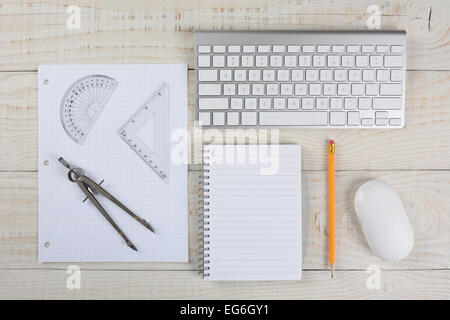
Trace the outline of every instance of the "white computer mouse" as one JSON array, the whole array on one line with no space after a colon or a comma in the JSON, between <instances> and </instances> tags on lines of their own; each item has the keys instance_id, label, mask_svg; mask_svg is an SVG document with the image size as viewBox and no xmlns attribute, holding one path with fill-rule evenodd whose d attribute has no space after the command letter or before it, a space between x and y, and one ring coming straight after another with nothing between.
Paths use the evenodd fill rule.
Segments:
<instances>
[{"instance_id":1,"label":"white computer mouse","mask_svg":"<svg viewBox=\"0 0 450 320\"><path fill-rule=\"evenodd\" d=\"M414 240L412 228L400 198L397 193L391 186L384 182L377 180L372 180L361 185L355 195L354 205L356 213L369 246L375 255L386 261L395 262L407 257L413 248Z\"/></svg>"}]
</instances>

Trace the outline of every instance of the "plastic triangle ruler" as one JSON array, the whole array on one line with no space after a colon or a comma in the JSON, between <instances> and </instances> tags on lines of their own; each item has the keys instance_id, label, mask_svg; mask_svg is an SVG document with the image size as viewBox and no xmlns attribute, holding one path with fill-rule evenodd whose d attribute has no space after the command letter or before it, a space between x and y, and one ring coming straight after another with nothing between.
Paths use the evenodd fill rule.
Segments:
<instances>
[{"instance_id":1,"label":"plastic triangle ruler","mask_svg":"<svg viewBox=\"0 0 450 320\"><path fill-rule=\"evenodd\" d=\"M169 161L169 114L168 91L168 85L164 82L131 117L122 127L119 131L119 135L139 156L163 181L168 182L170 162Z\"/></svg>"},{"instance_id":2,"label":"plastic triangle ruler","mask_svg":"<svg viewBox=\"0 0 450 320\"><path fill-rule=\"evenodd\" d=\"M66 92L61 103L60 114L62 124L69 137L80 145L85 141L86 137L117 85L117 80L103 75L89 75L81 78L72 84Z\"/></svg>"}]
</instances>

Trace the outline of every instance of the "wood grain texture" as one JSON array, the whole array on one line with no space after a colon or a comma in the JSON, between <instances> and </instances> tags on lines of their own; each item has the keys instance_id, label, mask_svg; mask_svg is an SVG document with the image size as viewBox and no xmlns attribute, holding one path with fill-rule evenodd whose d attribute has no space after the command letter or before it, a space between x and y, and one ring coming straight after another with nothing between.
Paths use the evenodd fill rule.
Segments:
<instances>
[{"instance_id":1,"label":"wood grain texture","mask_svg":"<svg viewBox=\"0 0 450 320\"><path fill-rule=\"evenodd\" d=\"M353 269L364 270L370 265L376 264L383 268L392 269L450 269L450 172L422 171L409 172L387 171L364 172L358 171L345 171L336 173L336 192L337 246L337 259L336 268L340 270ZM353 210L353 198L357 188L365 181L374 178L381 179L392 185L399 193L412 224L415 237L415 246L409 257L398 263L383 262L372 254L368 247ZM0 269L19 268L38 268L58 269L66 265L57 263L38 264L37 259L37 173L0 173L0 201L3 205L0 209ZM323 171L303 171L303 268L309 270L322 270L328 268L328 254L327 172ZM157 270L198 270L199 258L199 251L197 211L199 207L198 198L198 172L191 171L189 175L189 226L190 264L166 263L91 263L79 264L84 268L94 269ZM116 245L122 245L120 238ZM98 227L108 227L106 223ZM98 214L94 209L93 214Z\"/></svg>"},{"instance_id":2,"label":"wood grain texture","mask_svg":"<svg viewBox=\"0 0 450 320\"><path fill-rule=\"evenodd\" d=\"M270 30L276 29L317 30L321 29L342 30L365 30L368 17L367 8L376 4L381 10L381 29L407 30L408 36L408 49L407 68L417 70L450 70L450 54L448 20L450 9L447 0L364 0L356 1L348 0L298 1L290 0L212 1L208 0L196 1L167 0L163 1L115 0L90 1L29 0L25 1L5 1L0 8L1 21L0 26L0 71L36 70L38 64L61 63L169 63L178 62L187 63L193 68L193 32L197 29L232 30ZM81 8L80 29L69 30L65 25L70 15L66 12L68 5L77 5Z\"/></svg>"},{"instance_id":3,"label":"wood grain texture","mask_svg":"<svg viewBox=\"0 0 450 320\"><path fill-rule=\"evenodd\" d=\"M450 71L430 71L426 72L412 71L407 73L406 100L406 127L398 130L343 130L279 129L279 143L297 143L303 145L303 168L307 170L323 170L327 168L325 150L328 138L333 138L337 143L339 150L336 162L336 170L450 170L450 154L448 146L450 138ZM0 87L0 171L37 171L37 86L36 73L0 73L0 82L7 84ZM193 137L195 71L189 71L189 125ZM201 145L202 133L196 146L192 145L193 154L192 163L201 163ZM205 142L213 141L210 137L214 130L205 130L203 134ZM233 137L234 130L222 131L223 136ZM236 135L243 138L252 130Z\"/></svg>"},{"instance_id":4,"label":"wood grain texture","mask_svg":"<svg viewBox=\"0 0 450 320\"><path fill-rule=\"evenodd\" d=\"M325 0L321 1L301 0L203 0L199 1L167 0L158 1L120 0L0 0L0 164L0 298L57 299L191 298L202 299L314 299L450 299L450 137L450 36L448 27L450 4L445 0ZM312 30L366 30L369 5L378 5L381 10L381 29L407 30L407 48L406 128L399 130L279 130L279 143L298 143L303 145L303 243L304 269L302 282L204 282L198 274L197 210L199 206L197 184L202 137L207 143L212 132L194 130L194 105L195 71L189 71L189 130L200 136L200 143L191 142L194 163L189 166L189 263L81 263L81 290L68 290L66 286L68 264L60 263L41 264L37 262L37 73L38 64L61 63L186 63L193 69L193 39L195 29L234 30ZM352 208L353 193L360 184L371 178L378 178L390 183L398 192L403 201L415 234L415 246L409 258L395 264L383 262L370 253ZM337 227L338 241L337 278L330 282L327 259L327 245L326 142L331 136L337 143ZM68 5L78 5L81 10L81 29L69 30L66 26ZM381 268L381 289L367 290L367 267L373 265Z\"/></svg>"},{"instance_id":5,"label":"wood grain texture","mask_svg":"<svg viewBox=\"0 0 450 320\"><path fill-rule=\"evenodd\" d=\"M197 273L190 271L149 271L127 270L120 271L106 270L98 271L81 269L81 289L68 290L66 284L68 276L65 268L57 270L5 270L0 273L0 299L10 298L37 299L221 299L225 300L236 299L449 299L450 275L450 270L424 271L394 271L381 269L380 289L367 289L367 282L370 274L365 271L338 271L334 280L330 279L329 271L304 271L302 281L263 281L251 282L245 281L239 282L233 281L221 282L203 281Z\"/></svg>"}]
</instances>

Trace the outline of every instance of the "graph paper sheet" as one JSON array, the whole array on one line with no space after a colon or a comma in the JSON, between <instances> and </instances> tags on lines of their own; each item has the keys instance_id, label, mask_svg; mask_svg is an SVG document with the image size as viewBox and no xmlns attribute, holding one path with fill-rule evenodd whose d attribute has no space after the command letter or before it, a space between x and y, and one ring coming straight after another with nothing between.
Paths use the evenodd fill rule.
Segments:
<instances>
[{"instance_id":1,"label":"graph paper sheet","mask_svg":"<svg viewBox=\"0 0 450 320\"><path fill-rule=\"evenodd\" d=\"M187 143L183 135L187 129L187 65L49 65L39 66L38 78L39 98L39 155L38 159L39 181L39 262L159 261L164 262L188 262L188 202L187 163L184 158L187 151ZM165 136L168 146L170 179L164 182L148 164L119 136L119 129L163 83L167 84L169 114L167 122L169 134ZM114 229L89 201L82 203L84 197L77 185L67 180L67 169L58 162L60 155L72 165L83 168L86 175L98 182L104 179L102 186L132 211L152 225L156 232L151 232L118 207L102 196L97 196L98 200L137 248L137 252L130 249ZM104 105L92 103L96 96L95 88L82 85L78 91L91 90L78 99L77 109L62 108L62 103L71 103L66 95L71 86L82 78L101 75L114 80L114 92L109 91ZM95 123L90 123L86 134L75 124L64 127L63 122L71 124L72 118L64 119L65 115L61 110L72 110L74 116L85 108L84 102L91 108L96 108ZM68 135L68 128L84 133L81 145ZM157 131L148 139L152 141L159 138Z\"/></svg>"}]
</instances>

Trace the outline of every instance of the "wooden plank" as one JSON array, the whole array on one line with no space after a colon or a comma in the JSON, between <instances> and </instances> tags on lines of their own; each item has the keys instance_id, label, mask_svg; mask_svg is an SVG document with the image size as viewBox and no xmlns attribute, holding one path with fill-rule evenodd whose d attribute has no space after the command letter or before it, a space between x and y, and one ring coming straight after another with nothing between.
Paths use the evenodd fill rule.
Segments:
<instances>
[{"instance_id":1,"label":"wooden plank","mask_svg":"<svg viewBox=\"0 0 450 320\"><path fill-rule=\"evenodd\" d=\"M69 276L65 268L57 270L5 270L0 273L0 299L450 299L450 270L430 271L403 271L381 270L379 289L370 289L373 275L364 271L338 271L335 277L332 281L328 271L304 271L302 281L240 281L215 282L202 280L196 273L188 271L97 271L80 269L80 289L68 290L66 283Z\"/></svg>"},{"instance_id":2,"label":"wooden plank","mask_svg":"<svg viewBox=\"0 0 450 320\"><path fill-rule=\"evenodd\" d=\"M326 143L329 138L335 138L338 147L337 170L423 170L450 169L450 154L447 149L450 136L450 72L440 72L436 71L422 72L412 71L407 73L406 100L406 128L391 130L356 130L340 130L284 129L279 130L279 143L298 143L303 145L303 167L307 170L326 170ZM37 94L36 73L0 73L0 81L6 85L0 87L0 171L37 171ZM189 125L193 136L195 72L191 71L189 75ZM199 142L193 147L194 151L193 163L201 163L201 132ZM211 141L208 136L215 131L203 131L206 142ZM228 130L228 138L233 137L234 130ZM244 137L245 133L237 136Z\"/></svg>"},{"instance_id":3,"label":"wooden plank","mask_svg":"<svg viewBox=\"0 0 450 320\"><path fill-rule=\"evenodd\" d=\"M124 1L63 1L49 0L36 2L29 0L3 4L0 10L2 21L0 28L0 71L36 70L38 64L61 63L141 63L184 62L193 67L193 33L194 29L235 30L271 30L275 29L298 30L367 30L368 6L377 5L381 11L381 29L405 29L408 34L407 68L417 70L450 70L450 51L448 25L449 4L444 0L398 0L394 1L380 0L344 1L324 0L319 3L314 1L300 1L255 0L243 2L238 0L226 1L181 1L173 0L146 2L136 0ZM68 5L78 5L81 11L80 20L80 29L68 29L66 24L70 15L66 11Z\"/></svg>"},{"instance_id":4,"label":"wooden plank","mask_svg":"<svg viewBox=\"0 0 450 320\"><path fill-rule=\"evenodd\" d=\"M337 269L365 269L370 265L376 264L383 268L394 269L450 269L450 210L450 171L424 171L402 172L380 171L369 172L351 171L337 172L337 247ZM408 258L398 263L386 263L377 258L370 252L353 210L353 196L358 186L372 178L384 180L395 188L403 201L415 234L415 247ZM38 264L37 259L37 173L0 173L0 248L0 269L21 268L63 268L68 264ZM327 173L323 171L303 171L303 269L328 269ZM198 172L191 171L189 175L189 228L190 264L162 263L92 263L79 264L83 268L95 269L156 270L198 270L199 263L197 210L199 206L198 199Z\"/></svg>"}]
</instances>

